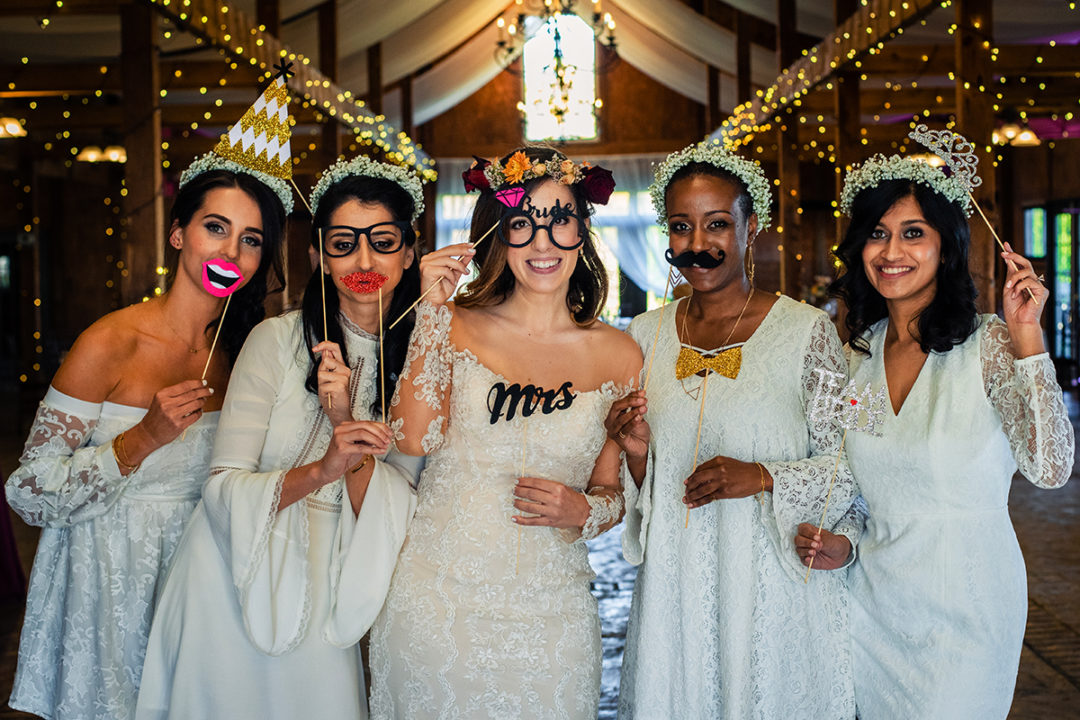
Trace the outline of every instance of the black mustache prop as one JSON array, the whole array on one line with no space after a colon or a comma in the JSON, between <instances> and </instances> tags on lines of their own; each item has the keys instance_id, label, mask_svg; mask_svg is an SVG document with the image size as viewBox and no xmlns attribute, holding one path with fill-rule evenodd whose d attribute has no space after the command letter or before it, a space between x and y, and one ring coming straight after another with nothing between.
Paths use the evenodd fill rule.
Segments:
<instances>
[{"instance_id":1,"label":"black mustache prop","mask_svg":"<svg viewBox=\"0 0 1080 720\"><path fill-rule=\"evenodd\" d=\"M709 269L717 267L723 263L725 259L725 253L722 249L718 250L718 257L714 257L708 252L704 251L698 252L690 251L686 251L678 255L674 255L670 247L665 252L665 257L668 263L675 267L680 268L695 266L702 268Z\"/></svg>"}]
</instances>

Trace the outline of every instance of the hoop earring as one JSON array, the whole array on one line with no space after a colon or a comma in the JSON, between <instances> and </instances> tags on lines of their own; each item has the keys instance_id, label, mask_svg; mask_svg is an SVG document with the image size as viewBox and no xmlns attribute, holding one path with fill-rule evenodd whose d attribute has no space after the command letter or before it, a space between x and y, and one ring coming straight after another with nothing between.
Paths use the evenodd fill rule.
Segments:
<instances>
[{"instance_id":1,"label":"hoop earring","mask_svg":"<svg viewBox=\"0 0 1080 720\"><path fill-rule=\"evenodd\" d=\"M752 243L749 243L747 247L746 254L744 258L744 267L749 281L752 287L754 286L755 266L752 249Z\"/></svg>"}]
</instances>

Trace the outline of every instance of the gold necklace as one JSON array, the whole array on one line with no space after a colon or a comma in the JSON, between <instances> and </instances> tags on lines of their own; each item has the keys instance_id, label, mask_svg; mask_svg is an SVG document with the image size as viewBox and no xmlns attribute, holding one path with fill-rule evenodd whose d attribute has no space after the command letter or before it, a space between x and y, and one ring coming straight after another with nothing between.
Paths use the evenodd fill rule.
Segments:
<instances>
[{"instance_id":1,"label":"gold necklace","mask_svg":"<svg viewBox=\"0 0 1080 720\"><path fill-rule=\"evenodd\" d=\"M164 308L164 303L161 304L161 314L166 324L180 342L185 346L189 353L194 355L207 348L208 347L205 343L202 347L192 347L175 328L169 320Z\"/></svg>"},{"instance_id":2,"label":"gold necklace","mask_svg":"<svg viewBox=\"0 0 1080 720\"><path fill-rule=\"evenodd\" d=\"M686 340L686 345L681 345L676 364L676 378L682 382L688 377L712 370L731 379L737 378L741 365L741 347L729 348L707 357L694 348L686 328L687 317L690 307L688 302L682 325L682 333ZM726 347L740 323L754 292L753 286L736 320L720 348Z\"/></svg>"}]
</instances>

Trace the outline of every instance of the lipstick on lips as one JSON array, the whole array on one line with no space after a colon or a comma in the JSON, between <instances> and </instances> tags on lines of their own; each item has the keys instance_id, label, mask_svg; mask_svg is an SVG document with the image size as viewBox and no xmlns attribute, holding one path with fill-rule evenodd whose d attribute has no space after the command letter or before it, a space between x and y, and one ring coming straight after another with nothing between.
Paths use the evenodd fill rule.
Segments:
<instances>
[{"instance_id":1,"label":"lipstick on lips","mask_svg":"<svg viewBox=\"0 0 1080 720\"><path fill-rule=\"evenodd\" d=\"M231 294L240 287L244 279L237 264L218 258L203 262L203 270L202 279L203 285L207 292L216 297L225 297Z\"/></svg>"},{"instance_id":2,"label":"lipstick on lips","mask_svg":"<svg viewBox=\"0 0 1080 720\"><path fill-rule=\"evenodd\" d=\"M367 294L376 292L384 285L388 278L380 273L369 271L353 272L340 278L342 282L350 291L360 294Z\"/></svg>"}]
</instances>

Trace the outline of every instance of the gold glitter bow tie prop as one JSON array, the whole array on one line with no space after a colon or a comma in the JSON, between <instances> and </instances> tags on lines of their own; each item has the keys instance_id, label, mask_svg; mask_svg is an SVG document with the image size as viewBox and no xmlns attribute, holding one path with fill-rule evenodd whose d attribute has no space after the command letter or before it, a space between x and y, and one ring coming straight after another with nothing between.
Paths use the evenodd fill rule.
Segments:
<instances>
[{"instance_id":1,"label":"gold glitter bow tie prop","mask_svg":"<svg viewBox=\"0 0 1080 720\"><path fill-rule=\"evenodd\" d=\"M710 370L730 379L734 379L738 376L741 366L741 358L742 350L741 346L727 349L713 356L707 357L695 350L684 346L680 350L676 363L675 373L678 380L683 380L706 370Z\"/></svg>"}]
</instances>

